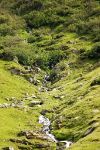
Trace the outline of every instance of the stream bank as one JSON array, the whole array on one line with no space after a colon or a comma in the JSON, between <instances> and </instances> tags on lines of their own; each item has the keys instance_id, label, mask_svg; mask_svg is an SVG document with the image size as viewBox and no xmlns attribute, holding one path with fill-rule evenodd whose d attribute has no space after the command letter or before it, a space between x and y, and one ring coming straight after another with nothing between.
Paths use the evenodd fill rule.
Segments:
<instances>
[{"instance_id":1,"label":"stream bank","mask_svg":"<svg viewBox=\"0 0 100 150\"><path fill-rule=\"evenodd\" d=\"M53 134L49 132L52 130L50 130L51 122L48 118L42 115L40 116L39 117L39 124L42 124L43 126L42 131L45 135L46 134L48 140L52 140L51 141L56 143L57 147L57 150L62 150L63 148L63 150L70 147L73 143L70 141L64 140L66 141L61 141L57 140ZM60 148L62 149L59 149Z\"/></svg>"}]
</instances>

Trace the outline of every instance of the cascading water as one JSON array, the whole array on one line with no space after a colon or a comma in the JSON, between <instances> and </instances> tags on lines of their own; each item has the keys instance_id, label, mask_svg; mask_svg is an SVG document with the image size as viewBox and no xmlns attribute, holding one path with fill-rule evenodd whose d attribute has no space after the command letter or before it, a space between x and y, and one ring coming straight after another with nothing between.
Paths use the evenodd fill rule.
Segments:
<instances>
[{"instance_id":1,"label":"cascading water","mask_svg":"<svg viewBox=\"0 0 100 150\"><path fill-rule=\"evenodd\" d=\"M72 142L70 141L59 141L55 138L53 134L50 133L50 129L51 121L47 118L45 116L41 115L39 118L39 123L43 125L43 127L42 132L46 134L48 139L49 139L53 142L60 143L64 143L65 147L66 148L70 147L72 144Z\"/></svg>"}]
</instances>

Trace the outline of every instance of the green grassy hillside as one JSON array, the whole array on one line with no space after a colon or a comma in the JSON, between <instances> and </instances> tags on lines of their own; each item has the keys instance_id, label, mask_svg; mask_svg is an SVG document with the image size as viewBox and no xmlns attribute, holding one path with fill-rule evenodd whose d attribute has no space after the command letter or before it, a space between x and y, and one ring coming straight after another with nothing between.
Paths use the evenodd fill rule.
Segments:
<instances>
[{"instance_id":1,"label":"green grassy hillside","mask_svg":"<svg viewBox=\"0 0 100 150\"><path fill-rule=\"evenodd\" d=\"M73 145L68 149L73 150L100 150L100 4L99 0L90 0L92 1L84 0L41 0L0 0L0 149L13 150L8 147L12 147L16 150L36 150L41 149L46 150L61 150L62 148L57 148L56 144L44 138L46 136L41 132L42 126L38 122L40 114L43 114L51 120L51 131L57 140L65 140L72 141ZM41 103L37 105L32 105L32 101L39 102Z\"/></svg>"}]
</instances>

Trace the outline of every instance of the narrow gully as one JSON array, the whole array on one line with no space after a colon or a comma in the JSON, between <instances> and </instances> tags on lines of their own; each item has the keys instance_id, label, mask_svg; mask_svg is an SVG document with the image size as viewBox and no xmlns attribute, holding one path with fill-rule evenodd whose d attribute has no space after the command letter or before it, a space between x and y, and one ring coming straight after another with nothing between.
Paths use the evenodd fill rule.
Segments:
<instances>
[{"instance_id":1,"label":"narrow gully","mask_svg":"<svg viewBox=\"0 0 100 150\"><path fill-rule=\"evenodd\" d=\"M47 139L51 140L52 142L59 143L64 143L64 147L67 148L69 148L73 143L70 141L64 140L66 141L60 141L56 139L54 135L50 133L50 129L51 121L47 118L45 116L41 115L40 117L39 115L39 124L42 124L43 125L42 132L46 134L47 135Z\"/></svg>"}]
</instances>

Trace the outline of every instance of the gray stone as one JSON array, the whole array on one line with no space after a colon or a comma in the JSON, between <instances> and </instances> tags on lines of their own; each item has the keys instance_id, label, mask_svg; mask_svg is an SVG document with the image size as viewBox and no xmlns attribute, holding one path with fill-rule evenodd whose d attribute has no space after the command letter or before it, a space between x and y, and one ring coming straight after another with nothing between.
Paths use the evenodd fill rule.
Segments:
<instances>
[{"instance_id":1,"label":"gray stone","mask_svg":"<svg viewBox=\"0 0 100 150\"><path fill-rule=\"evenodd\" d=\"M83 136L84 137L90 134L94 131L95 127L91 127L88 129L87 130Z\"/></svg>"},{"instance_id":2,"label":"gray stone","mask_svg":"<svg viewBox=\"0 0 100 150\"><path fill-rule=\"evenodd\" d=\"M3 148L3 150L14 150L14 148L12 147L7 147Z\"/></svg>"},{"instance_id":3,"label":"gray stone","mask_svg":"<svg viewBox=\"0 0 100 150\"><path fill-rule=\"evenodd\" d=\"M33 94L30 96L33 98L38 98Z\"/></svg>"},{"instance_id":4,"label":"gray stone","mask_svg":"<svg viewBox=\"0 0 100 150\"><path fill-rule=\"evenodd\" d=\"M9 147L9 150L14 150L14 148L13 147Z\"/></svg>"},{"instance_id":5,"label":"gray stone","mask_svg":"<svg viewBox=\"0 0 100 150\"><path fill-rule=\"evenodd\" d=\"M30 83L33 83L34 79L30 77L29 79L28 79Z\"/></svg>"},{"instance_id":6,"label":"gray stone","mask_svg":"<svg viewBox=\"0 0 100 150\"><path fill-rule=\"evenodd\" d=\"M41 101L31 101L29 105L31 107L35 106L36 105L42 105L44 103Z\"/></svg>"}]
</instances>

